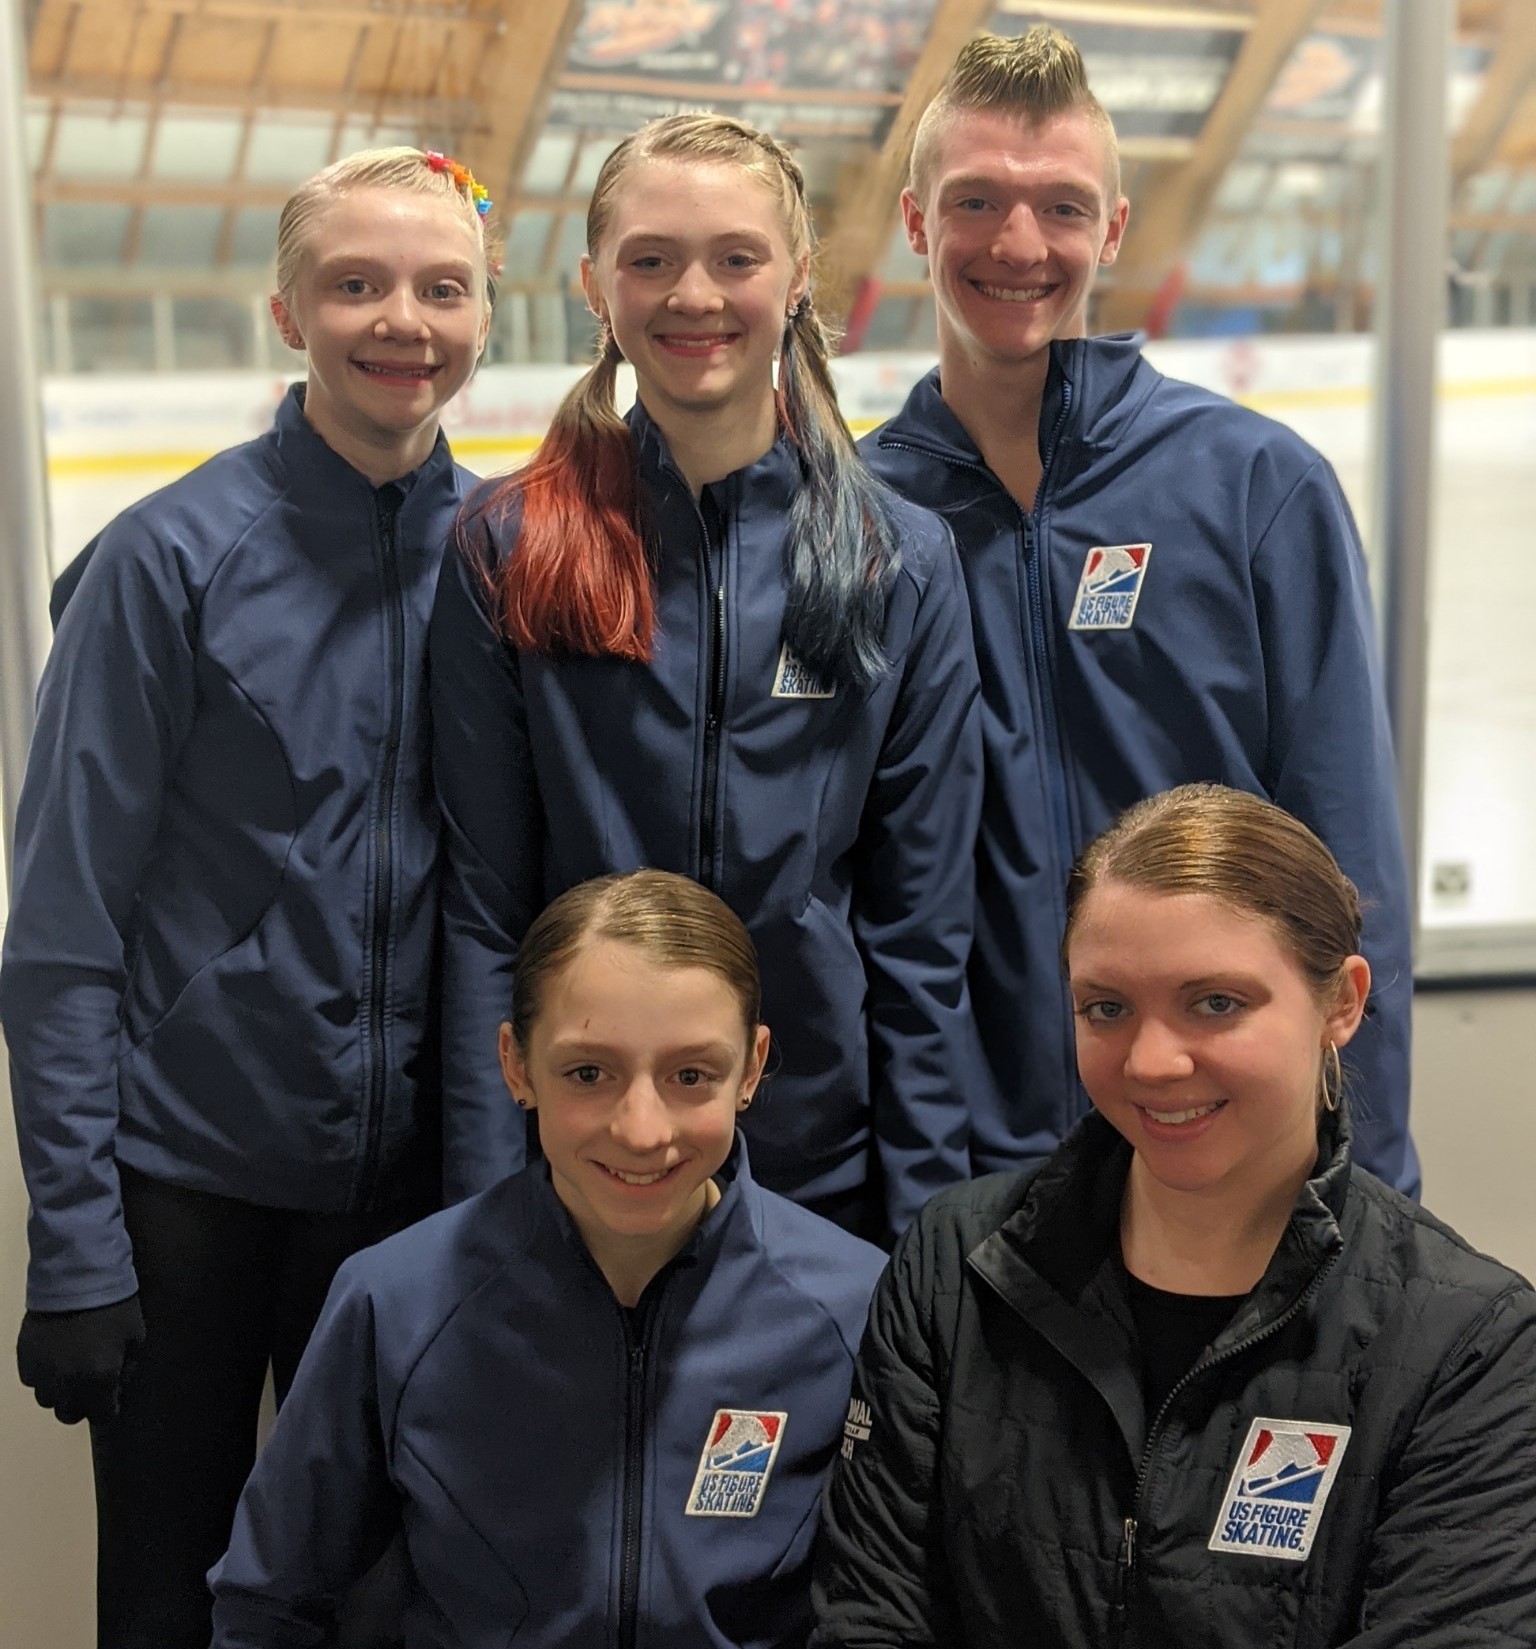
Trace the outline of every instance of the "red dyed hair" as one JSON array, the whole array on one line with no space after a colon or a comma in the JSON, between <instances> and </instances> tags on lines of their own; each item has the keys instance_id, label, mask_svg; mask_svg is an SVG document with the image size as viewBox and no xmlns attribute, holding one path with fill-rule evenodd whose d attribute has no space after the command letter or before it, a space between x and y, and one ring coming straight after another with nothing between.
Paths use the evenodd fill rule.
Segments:
<instances>
[{"instance_id":1,"label":"red dyed hair","mask_svg":"<svg viewBox=\"0 0 1536 1649\"><path fill-rule=\"evenodd\" d=\"M491 507L521 502L516 552L493 574L497 615L506 638L518 648L650 660L656 613L650 567L639 523L637 456L628 428L614 409L614 379L621 356L610 333L598 364L571 390L530 463L495 494Z\"/></svg>"}]
</instances>

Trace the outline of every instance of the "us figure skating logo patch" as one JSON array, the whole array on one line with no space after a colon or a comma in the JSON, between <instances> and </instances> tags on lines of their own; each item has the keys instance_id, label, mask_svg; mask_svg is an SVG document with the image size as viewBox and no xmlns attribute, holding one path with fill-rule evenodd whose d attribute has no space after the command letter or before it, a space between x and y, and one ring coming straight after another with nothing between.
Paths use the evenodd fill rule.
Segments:
<instances>
[{"instance_id":1,"label":"us figure skating logo patch","mask_svg":"<svg viewBox=\"0 0 1536 1649\"><path fill-rule=\"evenodd\" d=\"M1131 628L1150 555L1151 543L1094 548L1088 550L1068 627L1076 631L1117 630Z\"/></svg>"},{"instance_id":2,"label":"us figure skating logo patch","mask_svg":"<svg viewBox=\"0 0 1536 1649\"><path fill-rule=\"evenodd\" d=\"M782 646L771 695L776 699L829 699L835 696L836 688L816 675L792 653L786 643Z\"/></svg>"},{"instance_id":3,"label":"us figure skating logo patch","mask_svg":"<svg viewBox=\"0 0 1536 1649\"><path fill-rule=\"evenodd\" d=\"M1224 1497L1208 1545L1211 1551L1302 1562L1308 1555L1351 1434L1351 1427L1319 1422L1257 1418L1252 1423Z\"/></svg>"},{"instance_id":4,"label":"us figure skating logo patch","mask_svg":"<svg viewBox=\"0 0 1536 1649\"><path fill-rule=\"evenodd\" d=\"M686 1510L687 1515L750 1518L758 1514L782 1439L787 1413L718 1409L711 1422Z\"/></svg>"}]
</instances>

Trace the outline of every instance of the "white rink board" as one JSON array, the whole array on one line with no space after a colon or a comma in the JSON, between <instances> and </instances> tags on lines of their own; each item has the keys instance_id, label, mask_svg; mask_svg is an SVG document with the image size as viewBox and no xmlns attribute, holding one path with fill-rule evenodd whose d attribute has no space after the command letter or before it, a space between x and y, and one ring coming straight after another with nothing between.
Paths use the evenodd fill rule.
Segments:
<instances>
[{"instance_id":1,"label":"white rink board","mask_svg":"<svg viewBox=\"0 0 1536 1649\"><path fill-rule=\"evenodd\" d=\"M1536 331L1450 332L1442 342L1425 817L1425 961L1465 972L1536 967L1536 853L1536 564L1528 522L1536 518ZM70 376L45 381L54 570L58 570L113 514L219 449L265 429L288 380L275 374ZM1373 341L1365 336L1160 343L1147 352L1162 370L1231 395L1292 426L1333 461L1369 541L1368 458ZM560 397L581 371L575 367L484 369L448 410L445 422L459 458L481 474L514 467L533 449ZM855 356L835 363L845 413L861 433L891 415L931 357ZM1436 865L1463 866L1471 884L1465 894L1438 898L1430 888ZM1452 929L1474 929L1463 945Z\"/></svg>"}]
</instances>

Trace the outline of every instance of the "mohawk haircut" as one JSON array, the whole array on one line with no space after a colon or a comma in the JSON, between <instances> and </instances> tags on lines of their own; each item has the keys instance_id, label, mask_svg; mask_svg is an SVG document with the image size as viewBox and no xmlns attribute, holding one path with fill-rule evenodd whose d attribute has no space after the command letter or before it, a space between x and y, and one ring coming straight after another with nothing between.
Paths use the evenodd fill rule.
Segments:
<instances>
[{"instance_id":1,"label":"mohawk haircut","mask_svg":"<svg viewBox=\"0 0 1536 1649\"><path fill-rule=\"evenodd\" d=\"M914 138L909 177L911 192L921 201L930 182L936 151L952 115L982 111L1001 114L1034 126L1064 111L1082 110L1103 133L1109 157L1110 208L1120 195L1118 146L1111 118L1089 87L1086 69L1079 49L1067 35L1047 24L1036 24L1018 38L982 33L964 45L943 85L922 115Z\"/></svg>"}]
</instances>

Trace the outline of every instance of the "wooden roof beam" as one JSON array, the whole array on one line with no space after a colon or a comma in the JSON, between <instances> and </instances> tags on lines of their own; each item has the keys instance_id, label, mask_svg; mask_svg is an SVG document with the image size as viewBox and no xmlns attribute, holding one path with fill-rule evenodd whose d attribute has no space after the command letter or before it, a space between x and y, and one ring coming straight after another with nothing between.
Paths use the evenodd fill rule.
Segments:
<instances>
[{"instance_id":1,"label":"wooden roof beam","mask_svg":"<svg viewBox=\"0 0 1536 1649\"><path fill-rule=\"evenodd\" d=\"M1128 330L1142 325L1164 281L1188 252L1208 212L1225 171L1238 152L1275 79L1297 45L1310 30L1326 0L1259 0L1251 27L1218 98L1208 114L1193 154L1185 164L1165 171L1133 206L1129 230L1118 259L1114 288L1105 292L1096 318L1099 330Z\"/></svg>"},{"instance_id":2,"label":"wooden roof beam","mask_svg":"<svg viewBox=\"0 0 1536 1649\"><path fill-rule=\"evenodd\" d=\"M1529 0L1506 0L1499 39L1479 94L1453 140L1450 165L1453 198L1469 180L1494 159L1518 108L1536 81L1536 6Z\"/></svg>"},{"instance_id":3,"label":"wooden roof beam","mask_svg":"<svg viewBox=\"0 0 1536 1649\"><path fill-rule=\"evenodd\" d=\"M179 180L151 177L113 178L54 177L36 179L33 188L34 201L41 206L60 204L102 204L136 206L214 206L232 210L281 207L302 179L273 183L219 180ZM588 203L584 195L521 193L512 198L517 211L585 212Z\"/></svg>"},{"instance_id":4,"label":"wooden roof beam","mask_svg":"<svg viewBox=\"0 0 1536 1649\"><path fill-rule=\"evenodd\" d=\"M863 161L847 167L840 182L829 229L823 238L817 300L819 309L840 324L845 320L857 294L878 270L900 214L899 201L906 179L917 124L953 65L962 46L993 12L993 0L939 0L926 40L883 144Z\"/></svg>"},{"instance_id":5,"label":"wooden roof beam","mask_svg":"<svg viewBox=\"0 0 1536 1649\"><path fill-rule=\"evenodd\" d=\"M402 3L398 0L133 0L140 12L247 21L264 24L285 22L354 24L360 27L401 22L472 24L483 20L484 14L465 4L444 5ZM85 10L119 11L123 0L77 0Z\"/></svg>"},{"instance_id":6,"label":"wooden roof beam","mask_svg":"<svg viewBox=\"0 0 1536 1649\"><path fill-rule=\"evenodd\" d=\"M488 189L503 225L509 224L526 165L541 130L549 93L560 73L585 7L582 0L541 0L535 5L523 0L500 0L497 11L484 16L493 23L472 101L482 117L466 135L463 158Z\"/></svg>"},{"instance_id":7,"label":"wooden roof beam","mask_svg":"<svg viewBox=\"0 0 1536 1649\"><path fill-rule=\"evenodd\" d=\"M371 118L376 110L360 101L370 94L274 84L262 88L181 80L159 84L151 79L125 80L118 75L65 75L30 79L28 94L49 101L110 105L118 112L131 105L162 104L207 111L244 113L274 111ZM377 118L387 123L468 123L484 126L484 114L465 98L424 97L404 92L387 96L378 107Z\"/></svg>"}]
</instances>

